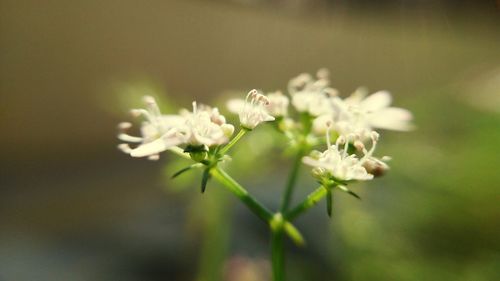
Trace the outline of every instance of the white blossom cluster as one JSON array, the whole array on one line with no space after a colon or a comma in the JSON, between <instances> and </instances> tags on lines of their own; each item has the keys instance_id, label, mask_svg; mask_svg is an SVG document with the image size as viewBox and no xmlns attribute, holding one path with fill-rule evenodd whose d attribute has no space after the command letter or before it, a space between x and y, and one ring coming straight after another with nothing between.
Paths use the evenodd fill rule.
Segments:
<instances>
[{"instance_id":1,"label":"white blossom cluster","mask_svg":"<svg viewBox=\"0 0 500 281\"><path fill-rule=\"evenodd\" d=\"M357 89L352 95L343 99L339 97L338 91L330 86L329 71L322 69L317 72L316 77L306 73L299 75L288 82L288 96L278 92L269 94L265 108L269 115L281 120L285 132L294 128L307 126L304 122L310 122L311 130L305 134L317 136L326 136L328 148L322 152L314 151L303 159L304 163L313 167L313 174L320 179L332 179L339 183L356 180L369 180L383 172L389 168L385 162L391 158L383 157L379 159L373 156L379 136L375 129L382 129L400 131L407 131L412 129L412 114L408 110L390 106L392 98L388 91L379 91L369 95L364 88ZM229 100L228 105L229 110L240 115L240 119L243 125L244 121L241 117L242 109L245 102L241 100ZM298 115L306 115L306 121L302 118L296 122L294 118ZM329 144L331 135L337 137L334 145ZM368 141L372 142L371 148L367 150L364 144ZM292 115L290 109L298 114ZM291 103L292 108L288 108Z\"/></svg>"},{"instance_id":2,"label":"white blossom cluster","mask_svg":"<svg viewBox=\"0 0 500 281\"><path fill-rule=\"evenodd\" d=\"M313 174L320 180L328 179L341 183L357 180L369 180L388 168L386 162L388 157L377 158L373 156L379 136L375 129L407 131L412 129L412 115L408 110L390 106L392 101L391 95L386 91L379 91L370 95L362 87L346 98L339 97L338 91L330 86L329 71L322 69L315 75L301 74L289 81L286 94L279 91L265 95L256 90L251 90L244 99L229 100L227 104L229 111L238 115L240 125L243 130L251 131L264 122L272 122L292 140L305 139L323 140L328 146L324 152L314 151L302 159L305 164L313 167ZM141 136L131 136L126 132L131 126L129 122L120 123L119 139L125 142L137 144L134 148L125 143L119 145L120 149L134 157L147 157L151 159L158 159L160 153L173 147L203 147L207 152L210 148L220 146L229 142L236 127L227 123L225 117L219 113L218 109L203 105L198 105L193 101L193 111L183 110L177 115L162 115L154 99L145 96L146 109L132 109L132 115L145 117L141 129ZM316 145L320 142L308 144L309 151ZM369 150L365 147L367 142L372 142ZM330 144L330 138L335 138L334 144Z\"/></svg>"},{"instance_id":3,"label":"white blossom cluster","mask_svg":"<svg viewBox=\"0 0 500 281\"><path fill-rule=\"evenodd\" d=\"M234 131L234 126L226 123L225 117L219 113L218 109L203 105L199 105L195 102L192 103L193 108L192 112L185 109L181 110L179 114L175 115L163 115L160 111L155 99L147 95L144 99L147 109L135 109L131 110L132 115L136 117L142 116L146 119L142 122L141 129L141 136L131 136L126 132L133 124L125 122L119 124L120 133L118 137L121 141L139 144L135 148L131 148L129 144L125 143L119 145L119 148L124 152L129 154L133 157L147 157L150 159L155 160L159 158L159 153L174 147L189 145L206 149L215 145L220 145L228 142Z\"/></svg>"}]
</instances>

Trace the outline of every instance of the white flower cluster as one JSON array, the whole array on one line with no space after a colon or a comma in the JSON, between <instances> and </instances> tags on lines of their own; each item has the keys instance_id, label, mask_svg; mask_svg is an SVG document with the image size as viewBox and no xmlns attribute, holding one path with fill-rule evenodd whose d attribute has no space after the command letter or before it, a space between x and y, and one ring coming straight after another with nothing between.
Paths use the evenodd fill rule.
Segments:
<instances>
[{"instance_id":1,"label":"white flower cluster","mask_svg":"<svg viewBox=\"0 0 500 281\"><path fill-rule=\"evenodd\" d=\"M255 90L251 90L244 99L233 99L226 104L231 112L238 114L242 132L250 131L263 122L276 121L278 129L296 144L306 145L310 149L319 142L313 140L326 135L327 149L322 152L314 151L303 159L304 163L313 167L314 175L322 179L331 179L340 183L355 180L368 180L388 169L386 156L380 159L373 156L379 135L374 129L382 129L405 131L412 129L412 115L408 110L390 106L392 99L388 91L379 91L371 95L361 88L348 97L343 99L338 96L338 91L330 86L329 71L321 69L315 76L308 74L301 74L288 82L288 96L279 91L265 95ZM225 117L219 113L218 109L203 105L198 105L193 101L193 111L183 110L177 115L162 115L153 97L145 96L146 109L133 109L132 114L137 117L142 115L145 119L141 127L141 136L131 136L126 132L132 125L127 122L119 124L120 132L119 139L125 142L139 144L133 148L127 143L120 144L118 148L134 157L147 157L151 159L158 159L159 153L175 147L201 150L207 152L212 151L212 159L222 156L210 149L228 143L227 147L220 150L222 155L241 138L240 133L229 142L235 127L227 123ZM329 144L332 136L336 136L335 145ZM367 150L364 143L371 141L371 148Z\"/></svg>"},{"instance_id":2,"label":"white flower cluster","mask_svg":"<svg viewBox=\"0 0 500 281\"><path fill-rule=\"evenodd\" d=\"M288 87L292 100L292 104L298 112L308 114L312 120L312 133L319 135L326 134L328 149L322 152L313 151L310 156L304 157L303 162L313 167L313 174L320 179L331 179L338 183L356 180L369 180L382 173L389 168L385 161L389 160L389 156L379 159L373 156L379 135L374 129L383 129L401 131L407 131L412 129L412 114L406 109L390 107L392 99L390 94L386 91L380 91L368 96L367 91L361 88L345 99L341 99L335 89L329 87L330 83L327 70L319 70L316 81L311 75L302 74L291 80ZM338 136L335 145L330 145L330 138L332 130ZM365 140L371 140L372 144L370 151L366 149L364 144Z\"/></svg>"},{"instance_id":3,"label":"white flower cluster","mask_svg":"<svg viewBox=\"0 0 500 281\"><path fill-rule=\"evenodd\" d=\"M270 121L274 121L275 119L271 113L274 112L278 112L282 109L277 108L276 104L272 104L271 101L278 100L279 104L279 98L276 98L276 94L272 94L268 97L260 93L254 89L249 92L245 100L236 99L228 101L228 107L230 111L239 115L240 123L244 128L251 130L255 128L259 123ZM288 105L287 103L285 106L285 110Z\"/></svg>"},{"instance_id":4,"label":"white flower cluster","mask_svg":"<svg viewBox=\"0 0 500 281\"><path fill-rule=\"evenodd\" d=\"M208 148L212 146L227 143L234 131L234 126L226 123L225 117L219 113L218 109L203 105L198 106L196 102L193 102L193 111L183 110L177 115L162 115L156 102L153 97L147 96L144 99L148 109L134 109L130 112L136 117L143 116L145 119L142 124L140 137L130 135L125 132L133 125L131 123L125 122L119 124L120 133L117 137L124 142L137 143L138 147L132 148L126 143L120 144L118 148L134 157L147 157L153 160L158 159L160 153L166 150L177 146L188 145L199 147Z\"/></svg>"},{"instance_id":5,"label":"white flower cluster","mask_svg":"<svg viewBox=\"0 0 500 281\"><path fill-rule=\"evenodd\" d=\"M250 120L257 122L264 120L269 121L274 117L282 120L285 133L293 135L286 131L291 128L307 127L303 120L294 121L289 114L289 103L297 113L306 116L306 120L310 120L310 131L305 133L317 136L327 136L328 142L328 148L323 152L314 151L312 155L304 158L304 163L314 167L314 174L319 177L330 177L341 182L355 180L368 180L388 169L387 163L388 157L378 159L372 156L378 140L378 133L373 129L381 129L401 131L407 131L412 129L412 115L408 110L390 106L392 99L390 93L386 91L379 91L371 95L363 88L359 88L350 96L343 99L338 96L338 91L330 86L329 71L322 69L317 72L316 77L305 73L291 79L288 85L289 96L285 95L280 92L270 93L266 99L256 92L250 92L245 100L229 100L228 109L234 113L239 113L241 123L246 127L252 129L254 125ZM249 116L246 112L246 108L259 107L257 116ZM334 145L329 145L329 139L332 134L338 137ZM368 152L365 148L364 142L372 140L372 147Z\"/></svg>"},{"instance_id":6,"label":"white flower cluster","mask_svg":"<svg viewBox=\"0 0 500 281\"><path fill-rule=\"evenodd\" d=\"M373 156L379 136L375 131L372 131L371 136L372 145L369 151L366 149L363 143L359 140L359 136L351 135L347 138L341 136L337 138L335 145L331 145L329 138L329 131L327 134L327 142L328 148L324 152L314 151L310 155L303 158L304 163L313 167L313 174L320 179L332 179L338 183L343 183L355 180L370 180L374 178L373 172L375 167L384 170L388 169L387 163L383 162L390 159L387 157L382 157L382 160ZM353 141L355 147L362 152L361 158L354 154L349 154L349 149L350 141Z\"/></svg>"}]
</instances>

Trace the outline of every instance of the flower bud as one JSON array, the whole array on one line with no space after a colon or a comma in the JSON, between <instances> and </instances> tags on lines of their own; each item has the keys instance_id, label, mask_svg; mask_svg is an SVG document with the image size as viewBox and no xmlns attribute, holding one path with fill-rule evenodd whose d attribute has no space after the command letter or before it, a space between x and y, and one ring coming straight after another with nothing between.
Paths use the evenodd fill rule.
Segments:
<instances>
[{"instance_id":1,"label":"flower bud","mask_svg":"<svg viewBox=\"0 0 500 281\"><path fill-rule=\"evenodd\" d=\"M389 166L382 162L378 161L367 161L363 163L363 166L369 174L371 174L375 177L380 177L384 175L389 168Z\"/></svg>"},{"instance_id":2,"label":"flower bud","mask_svg":"<svg viewBox=\"0 0 500 281\"><path fill-rule=\"evenodd\" d=\"M192 151L194 152L190 152L189 154L192 160L196 162L200 162L206 159L207 155L207 152L205 151Z\"/></svg>"}]
</instances>

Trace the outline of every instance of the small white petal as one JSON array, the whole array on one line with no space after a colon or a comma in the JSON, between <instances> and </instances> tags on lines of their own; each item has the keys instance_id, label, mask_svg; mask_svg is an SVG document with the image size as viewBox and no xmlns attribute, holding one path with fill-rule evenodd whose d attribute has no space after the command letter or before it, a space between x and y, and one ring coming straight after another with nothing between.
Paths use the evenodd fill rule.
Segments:
<instances>
[{"instance_id":1,"label":"small white petal","mask_svg":"<svg viewBox=\"0 0 500 281\"><path fill-rule=\"evenodd\" d=\"M129 154L133 157L143 157L152 155L160 153L164 151L168 148L164 140L160 138L151 142L143 144L134 149Z\"/></svg>"},{"instance_id":2,"label":"small white petal","mask_svg":"<svg viewBox=\"0 0 500 281\"><path fill-rule=\"evenodd\" d=\"M129 144L123 143L117 146L118 149L127 154L129 154L130 153L132 149L130 148Z\"/></svg>"},{"instance_id":3,"label":"small white petal","mask_svg":"<svg viewBox=\"0 0 500 281\"><path fill-rule=\"evenodd\" d=\"M393 159L389 156L383 156L381 159L381 161L387 162L392 160Z\"/></svg>"},{"instance_id":4,"label":"small white petal","mask_svg":"<svg viewBox=\"0 0 500 281\"><path fill-rule=\"evenodd\" d=\"M411 112L405 109L393 107L389 107L378 112L371 117L369 121L370 125L377 128L393 130L402 131L408 131L413 129L415 127L411 124L412 116Z\"/></svg>"},{"instance_id":5,"label":"small white petal","mask_svg":"<svg viewBox=\"0 0 500 281\"><path fill-rule=\"evenodd\" d=\"M156 161L159 160L160 157L159 154L156 154L148 156L148 160Z\"/></svg>"},{"instance_id":6,"label":"small white petal","mask_svg":"<svg viewBox=\"0 0 500 281\"><path fill-rule=\"evenodd\" d=\"M392 102L392 98L390 93L386 91L379 91L367 97L363 100L360 103L360 108L367 111L377 111L389 106Z\"/></svg>"},{"instance_id":7,"label":"small white petal","mask_svg":"<svg viewBox=\"0 0 500 281\"><path fill-rule=\"evenodd\" d=\"M235 129L233 125L229 124L224 124L220 126L222 127L221 128L224 133L224 135L228 138L232 136L234 132Z\"/></svg>"},{"instance_id":8,"label":"small white petal","mask_svg":"<svg viewBox=\"0 0 500 281\"><path fill-rule=\"evenodd\" d=\"M158 154L173 146L177 146L183 142L177 138L160 138L148 143L143 144L134 149L129 153L133 157L143 157Z\"/></svg>"},{"instance_id":9,"label":"small white petal","mask_svg":"<svg viewBox=\"0 0 500 281\"><path fill-rule=\"evenodd\" d=\"M246 102L242 99L232 99L228 101L226 105L228 109L231 113L237 114L243 110L245 103Z\"/></svg>"}]
</instances>

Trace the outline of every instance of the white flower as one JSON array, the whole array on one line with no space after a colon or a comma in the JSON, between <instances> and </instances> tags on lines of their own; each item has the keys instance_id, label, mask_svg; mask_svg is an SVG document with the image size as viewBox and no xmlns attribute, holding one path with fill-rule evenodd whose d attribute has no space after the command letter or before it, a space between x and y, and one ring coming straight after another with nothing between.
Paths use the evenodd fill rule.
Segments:
<instances>
[{"instance_id":1,"label":"white flower","mask_svg":"<svg viewBox=\"0 0 500 281\"><path fill-rule=\"evenodd\" d=\"M133 157L147 157L150 159L155 160L159 158L159 153L171 148L182 145L204 146L208 147L223 144L227 142L234 131L234 127L226 122L225 117L220 114L217 108L213 108L206 106L202 106L198 109L195 101L193 104L193 113L183 109L179 115L162 115L153 97L146 96L144 99L148 109L133 109L131 112L135 117L144 116L146 120L142 123L141 130L141 137L131 136L125 132L133 125L127 122L120 123L119 128L121 132L117 137L122 141L140 144L135 148L131 148L128 144L124 143L117 146L123 151L129 154Z\"/></svg>"},{"instance_id":2,"label":"white flower","mask_svg":"<svg viewBox=\"0 0 500 281\"><path fill-rule=\"evenodd\" d=\"M274 117L284 117L288 115L289 98L280 91L276 91L268 94L267 97L267 102L269 103L263 105L263 109L270 115ZM240 114L243 110L248 100L248 95L247 100L241 99L232 99L227 102L227 107L229 111L236 114Z\"/></svg>"},{"instance_id":3,"label":"white flower","mask_svg":"<svg viewBox=\"0 0 500 281\"><path fill-rule=\"evenodd\" d=\"M186 120L185 124L182 128L181 133L184 142L190 145L196 146L200 146L204 145L208 147L215 145L223 144L228 142L229 138L234 133L234 126L230 124L226 124L225 117L219 113L218 109L203 105L198 108L196 102L193 102L193 112L184 111L182 114Z\"/></svg>"},{"instance_id":4,"label":"white flower","mask_svg":"<svg viewBox=\"0 0 500 281\"><path fill-rule=\"evenodd\" d=\"M273 93L269 93L267 96L269 100L269 104L266 108L270 115L274 116L275 117L282 117L287 116L288 112L289 98L286 96L280 91L277 91Z\"/></svg>"},{"instance_id":5,"label":"white flower","mask_svg":"<svg viewBox=\"0 0 500 281\"><path fill-rule=\"evenodd\" d=\"M325 151L321 153L316 157L307 156L302 159L304 163L313 167L314 168L314 172L321 176L333 177L335 179L340 181L361 180L369 180L373 178L373 175L369 174L361 164L359 159L354 155L349 155L337 145L332 145Z\"/></svg>"},{"instance_id":6,"label":"white flower","mask_svg":"<svg viewBox=\"0 0 500 281\"><path fill-rule=\"evenodd\" d=\"M314 174L322 178L323 177L332 178L340 182L356 180L369 180L373 178L373 175L368 172L365 167L365 163L370 161L373 162L382 163L387 166L387 165L380 160L372 156L375 149L378 138L378 134L375 132L372 133L372 147L368 152L360 142L355 143L363 152L363 157L359 158L354 154L349 155L348 152L349 143L350 139L356 139L356 136L350 136L350 138L346 138L342 136L338 138L335 145L331 145L329 139L329 132L327 132L327 137L328 149L323 152L313 152L311 156L307 156L303 158L303 162L308 165L313 167Z\"/></svg>"},{"instance_id":7,"label":"white flower","mask_svg":"<svg viewBox=\"0 0 500 281\"><path fill-rule=\"evenodd\" d=\"M185 123L185 119L177 115L162 115L154 98L149 96L145 96L144 101L148 109L134 109L130 111L134 117L144 116L146 120L142 123L141 130L141 136L131 136L125 132L133 125L127 122L119 123L119 128L120 132L118 138L122 141L139 144L136 148L132 149L126 142L119 145L119 149L129 154L134 157L147 157L153 160L158 159L158 154L171 147L181 144L182 142L177 133L179 128Z\"/></svg>"},{"instance_id":8,"label":"white flower","mask_svg":"<svg viewBox=\"0 0 500 281\"><path fill-rule=\"evenodd\" d=\"M262 122L273 121L276 119L273 116L269 114L267 107L270 103L269 98L254 89L249 92L246 97L245 101L239 99L235 99L231 100L227 103L227 106L230 111L238 114L241 126L248 129L253 129Z\"/></svg>"},{"instance_id":9,"label":"white flower","mask_svg":"<svg viewBox=\"0 0 500 281\"><path fill-rule=\"evenodd\" d=\"M317 80L314 80L312 76L308 74L301 74L295 78L291 79L288 85L288 90L292 98L292 105L300 112L306 112L313 116L317 116L325 114L330 114L332 110L330 99L331 96L336 96L338 92L334 89L329 87L330 83L327 70L323 69L317 72Z\"/></svg>"},{"instance_id":10,"label":"white flower","mask_svg":"<svg viewBox=\"0 0 500 281\"><path fill-rule=\"evenodd\" d=\"M343 100L336 98L332 99L332 103L338 110L338 114L335 119L335 126L337 131L344 136L353 133L367 136L374 128L401 131L407 131L413 129L411 112L405 109L394 107L389 107L392 100L390 93L386 91L379 91L365 98L367 93L364 89L359 89L349 97Z\"/></svg>"}]
</instances>

